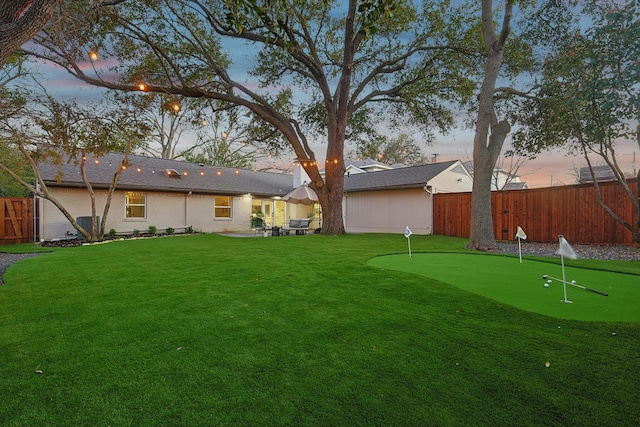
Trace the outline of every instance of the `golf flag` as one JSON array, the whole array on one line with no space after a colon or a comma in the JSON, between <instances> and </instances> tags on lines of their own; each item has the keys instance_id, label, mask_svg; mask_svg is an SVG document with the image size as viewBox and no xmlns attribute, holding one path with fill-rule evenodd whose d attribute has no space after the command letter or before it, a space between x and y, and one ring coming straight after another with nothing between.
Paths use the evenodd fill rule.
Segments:
<instances>
[{"instance_id":1,"label":"golf flag","mask_svg":"<svg viewBox=\"0 0 640 427\"><path fill-rule=\"evenodd\" d=\"M412 232L408 226L407 226L405 231L404 234L405 237L408 238L412 235Z\"/></svg>"},{"instance_id":2,"label":"golf flag","mask_svg":"<svg viewBox=\"0 0 640 427\"><path fill-rule=\"evenodd\" d=\"M408 251L409 257L413 256L411 254L410 237L412 233L412 232L408 226L407 226L405 230L404 235L407 239L408 247Z\"/></svg>"},{"instance_id":3,"label":"golf flag","mask_svg":"<svg viewBox=\"0 0 640 427\"><path fill-rule=\"evenodd\" d=\"M559 237L559 247L555 254L557 254L570 259L577 259L578 257L574 250L573 249L567 241L561 234Z\"/></svg>"},{"instance_id":4,"label":"golf flag","mask_svg":"<svg viewBox=\"0 0 640 427\"><path fill-rule=\"evenodd\" d=\"M527 240L527 236L523 230L520 226L517 226L517 232L515 237L518 239L518 243L519 257L520 263L522 263L522 259L521 240L523 239Z\"/></svg>"}]
</instances>

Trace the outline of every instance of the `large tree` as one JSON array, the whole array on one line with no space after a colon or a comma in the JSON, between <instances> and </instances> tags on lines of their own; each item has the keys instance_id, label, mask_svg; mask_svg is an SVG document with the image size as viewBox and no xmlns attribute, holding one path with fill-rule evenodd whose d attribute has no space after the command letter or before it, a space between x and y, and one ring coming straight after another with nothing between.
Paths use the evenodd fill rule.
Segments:
<instances>
[{"instance_id":1,"label":"large tree","mask_svg":"<svg viewBox=\"0 0 640 427\"><path fill-rule=\"evenodd\" d=\"M491 186L494 169L505 140L512 128L506 119L499 120L496 110L494 100L499 73L502 66L505 47L511 28L511 23L514 0L505 0L504 5L503 17L499 32L496 33L493 4L492 0L482 0L482 31L485 48L486 61L485 66L485 75L478 98L478 113L474 138L473 153L474 175L472 193L470 239L468 245L470 249L489 250L495 246L495 239L491 209Z\"/></svg>"},{"instance_id":2,"label":"large tree","mask_svg":"<svg viewBox=\"0 0 640 427\"><path fill-rule=\"evenodd\" d=\"M243 0L128 1L97 3L65 2L65 14L59 17L37 38L40 48L32 53L55 62L80 79L90 84L126 91L146 91L219 100L246 108L281 136L269 146L274 151L289 147L304 166L322 206L324 234L344 233L342 208L345 143L348 135L353 138L372 129L410 127L429 133L435 128L444 130L453 124L453 117L446 107L469 97L474 87L466 50L476 45L478 38L470 16L461 5L458 10L446 2L418 2L397 0L333 1L291 0L269 1ZM321 138L326 143L325 164L320 164L312 148L313 138ZM101 58L112 58L111 67L98 61L86 68L87 53L99 49ZM232 59L249 61L249 77L240 72L247 66L233 68Z\"/></svg>"},{"instance_id":3,"label":"large tree","mask_svg":"<svg viewBox=\"0 0 640 427\"><path fill-rule=\"evenodd\" d=\"M483 46L482 59L484 76L475 107L477 113L473 149L474 177L472 195L470 240L467 248L482 250L494 250L496 246L491 209L491 190L495 167L507 137L511 131L511 125L518 107L513 99L530 98L538 85L536 81L526 77L536 74L539 67L539 56L556 42L555 38L558 31L562 31L574 18L570 11L573 0L562 1L550 0L537 3L524 0L505 0L495 3L491 0L479 0L481 7L481 21ZM518 33L512 34L515 6L519 6ZM497 22L493 19L500 17Z\"/></svg>"},{"instance_id":4,"label":"large tree","mask_svg":"<svg viewBox=\"0 0 640 427\"><path fill-rule=\"evenodd\" d=\"M36 95L25 91L20 103L15 103L14 114L0 118L0 170L32 193L51 202L69 220L70 224L90 242L103 240L112 195L116 188L119 176L128 164L128 155L133 147L142 142L149 130L146 126L131 119L131 115L122 110L107 110L96 106L82 107L74 102L59 102L49 95ZM79 225L74 217L49 189L41 173L42 165L60 164L64 161L76 164L88 192L92 216L92 227L88 230ZM122 163L115 166L112 180L102 212L100 224L98 222L98 209L95 192L86 172L87 154L98 156L107 152L122 152ZM20 171L28 166L31 170L36 182L27 179ZM11 157L1 154L9 150L15 154Z\"/></svg>"},{"instance_id":5,"label":"large tree","mask_svg":"<svg viewBox=\"0 0 640 427\"><path fill-rule=\"evenodd\" d=\"M61 0L0 0L0 68L2 68L11 55L45 26L53 14L56 7Z\"/></svg>"},{"instance_id":6,"label":"large tree","mask_svg":"<svg viewBox=\"0 0 640 427\"><path fill-rule=\"evenodd\" d=\"M515 135L516 148L523 154L534 155L544 150L562 147L570 154L582 156L591 172L598 202L607 213L631 232L635 241L640 241L640 200L630 189L616 154L618 144L623 141L634 141L640 146L640 23L638 19L638 3L634 0L623 3L601 0L587 5L585 13L594 23L585 31L578 27L566 35L556 51L547 57L542 76L542 88L535 98L529 100L520 107L519 119L525 126ZM592 164L600 162L607 164L624 190L638 220L637 224L630 223L617 213L617 207L604 204Z\"/></svg>"}]
</instances>

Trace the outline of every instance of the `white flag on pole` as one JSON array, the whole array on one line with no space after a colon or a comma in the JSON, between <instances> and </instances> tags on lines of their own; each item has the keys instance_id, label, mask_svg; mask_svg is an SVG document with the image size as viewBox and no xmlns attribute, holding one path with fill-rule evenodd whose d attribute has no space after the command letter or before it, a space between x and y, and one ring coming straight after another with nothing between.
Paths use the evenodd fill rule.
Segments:
<instances>
[{"instance_id":1,"label":"white flag on pole","mask_svg":"<svg viewBox=\"0 0 640 427\"><path fill-rule=\"evenodd\" d=\"M559 247L555 254L557 254L570 259L577 259L578 257L574 250L573 249L567 241L561 234L559 237Z\"/></svg>"},{"instance_id":2,"label":"white flag on pole","mask_svg":"<svg viewBox=\"0 0 640 427\"><path fill-rule=\"evenodd\" d=\"M526 240L527 238L527 236L523 230L520 226L517 226L517 232L515 236L515 237L519 239L523 239Z\"/></svg>"},{"instance_id":3,"label":"white flag on pole","mask_svg":"<svg viewBox=\"0 0 640 427\"><path fill-rule=\"evenodd\" d=\"M407 226L405 231L404 234L405 237L408 238L412 235L412 232L408 226Z\"/></svg>"},{"instance_id":4,"label":"white flag on pole","mask_svg":"<svg viewBox=\"0 0 640 427\"><path fill-rule=\"evenodd\" d=\"M410 239L412 232L409 227L410 226L407 226L404 233L404 235L407 239L408 247L409 258L410 257L412 256L411 252Z\"/></svg>"}]
</instances>

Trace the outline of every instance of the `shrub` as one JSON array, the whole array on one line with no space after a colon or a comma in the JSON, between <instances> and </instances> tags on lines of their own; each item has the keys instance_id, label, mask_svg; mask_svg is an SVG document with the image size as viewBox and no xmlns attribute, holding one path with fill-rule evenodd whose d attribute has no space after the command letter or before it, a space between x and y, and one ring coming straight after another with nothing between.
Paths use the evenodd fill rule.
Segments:
<instances>
[{"instance_id":1,"label":"shrub","mask_svg":"<svg viewBox=\"0 0 640 427\"><path fill-rule=\"evenodd\" d=\"M116 231L116 230L112 228L113 229L110 229L108 234L109 234L110 237L115 237L117 232Z\"/></svg>"},{"instance_id":2,"label":"shrub","mask_svg":"<svg viewBox=\"0 0 640 427\"><path fill-rule=\"evenodd\" d=\"M193 231L193 227L191 226L187 226L185 229L185 233L190 234L191 234L195 231Z\"/></svg>"},{"instance_id":3,"label":"shrub","mask_svg":"<svg viewBox=\"0 0 640 427\"><path fill-rule=\"evenodd\" d=\"M174 234L175 229L171 227L167 227L165 231L166 231L167 234Z\"/></svg>"},{"instance_id":4,"label":"shrub","mask_svg":"<svg viewBox=\"0 0 640 427\"><path fill-rule=\"evenodd\" d=\"M156 234L157 232L157 227L152 225L151 227L150 225L148 230L150 234Z\"/></svg>"},{"instance_id":5,"label":"shrub","mask_svg":"<svg viewBox=\"0 0 640 427\"><path fill-rule=\"evenodd\" d=\"M140 234L140 230L136 229L134 229L133 232L134 235L137 236Z\"/></svg>"}]
</instances>

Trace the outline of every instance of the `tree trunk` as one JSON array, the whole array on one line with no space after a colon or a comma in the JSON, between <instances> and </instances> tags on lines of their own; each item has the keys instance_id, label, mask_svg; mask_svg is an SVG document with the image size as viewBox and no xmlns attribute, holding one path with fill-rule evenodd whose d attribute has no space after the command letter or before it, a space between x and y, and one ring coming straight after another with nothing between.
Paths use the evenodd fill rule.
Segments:
<instances>
[{"instance_id":1,"label":"tree trunk","mask_svg":"<svg viewBox=\"0 0 640 427\"><path fill-rule=\"evenodd\" d=\"M2 68L12 53L33 37L37 32L41 30L51 17L60 0L0 0L0 68Z\"/></svg>"},{"instance_id":2,"label":"tree trunk","mask_svg":"<svg viewBox=\"0 0 640 427\"><path fill-rule=\"evenodd\" d=\"M491 181L493 174L493 169L490 165L487 154L477 155L474 149L474 169L472 193L471 207L470 238L467 248L478 250L486 251L494 249L496 245L495 237L494 233L491 203Z\"/></svg>"},{"instance_id":3,"label":"tree trunk","mask_svg":"<svg viewBox=\"0 0 640 427\"><path fill-rule=\"evenodd\" d=\"M345 232L342 207L344 182L342 169L335 164L331 165L327 164L325 171L326 202L322 204L322 234L335 235L344 234Z\"/></svg>"},{"instance_id":4,"label":"tree trunk","mask_svg":"<svg viewBox=\"0 0 640 427\"><path fill-rule=\"evenodd\" d=\"M475 138L479 141L474 145L474 177L472 190L471 217L471 233L468 248L478 250L489 251L497 248L493 224L491 198L491 186L494 169L505 139L510 131L510 126L507 121L502 121L491 128L492 133L487 144L485 137L477 133Z\"/></svg>"},{"instance_id":5,"label":"tree trunk","mask_svg":"<svg viewBox=\"0 0 640 427\"><path fill-rule=\"evenodd\" d=\"M487 62L485 70L485 75L479 96L479 104L473 154L474 166L471 213L469 249L488 251L497 248L493 227L493 221L491 209L491 183L494 169L505 139L510 131L510 126L506 120L498 122L495 110L494 97L495 87L503 57L505 43L510 30L511 13L513 4L512 0L505 0L505 9L501 33L496 37L493 21L493 9L491 0L482 0L482 23L483 37L486 48Z\"/></svg>"},{"instance_id":6,"label":"tree trunk","mask_svg":"<svg viewBox=\"0 0 640 427\"><path fill-rule=\"evenodd\" d=\"M343 214L344 176L345 169L343 156L344 138L334 136L338 131L330 132L329 146L327 150L327 157L325 167L325 175L321 201L322 211L322 234L333 235L345 234Z\"/></svg>"}]
</instances>

